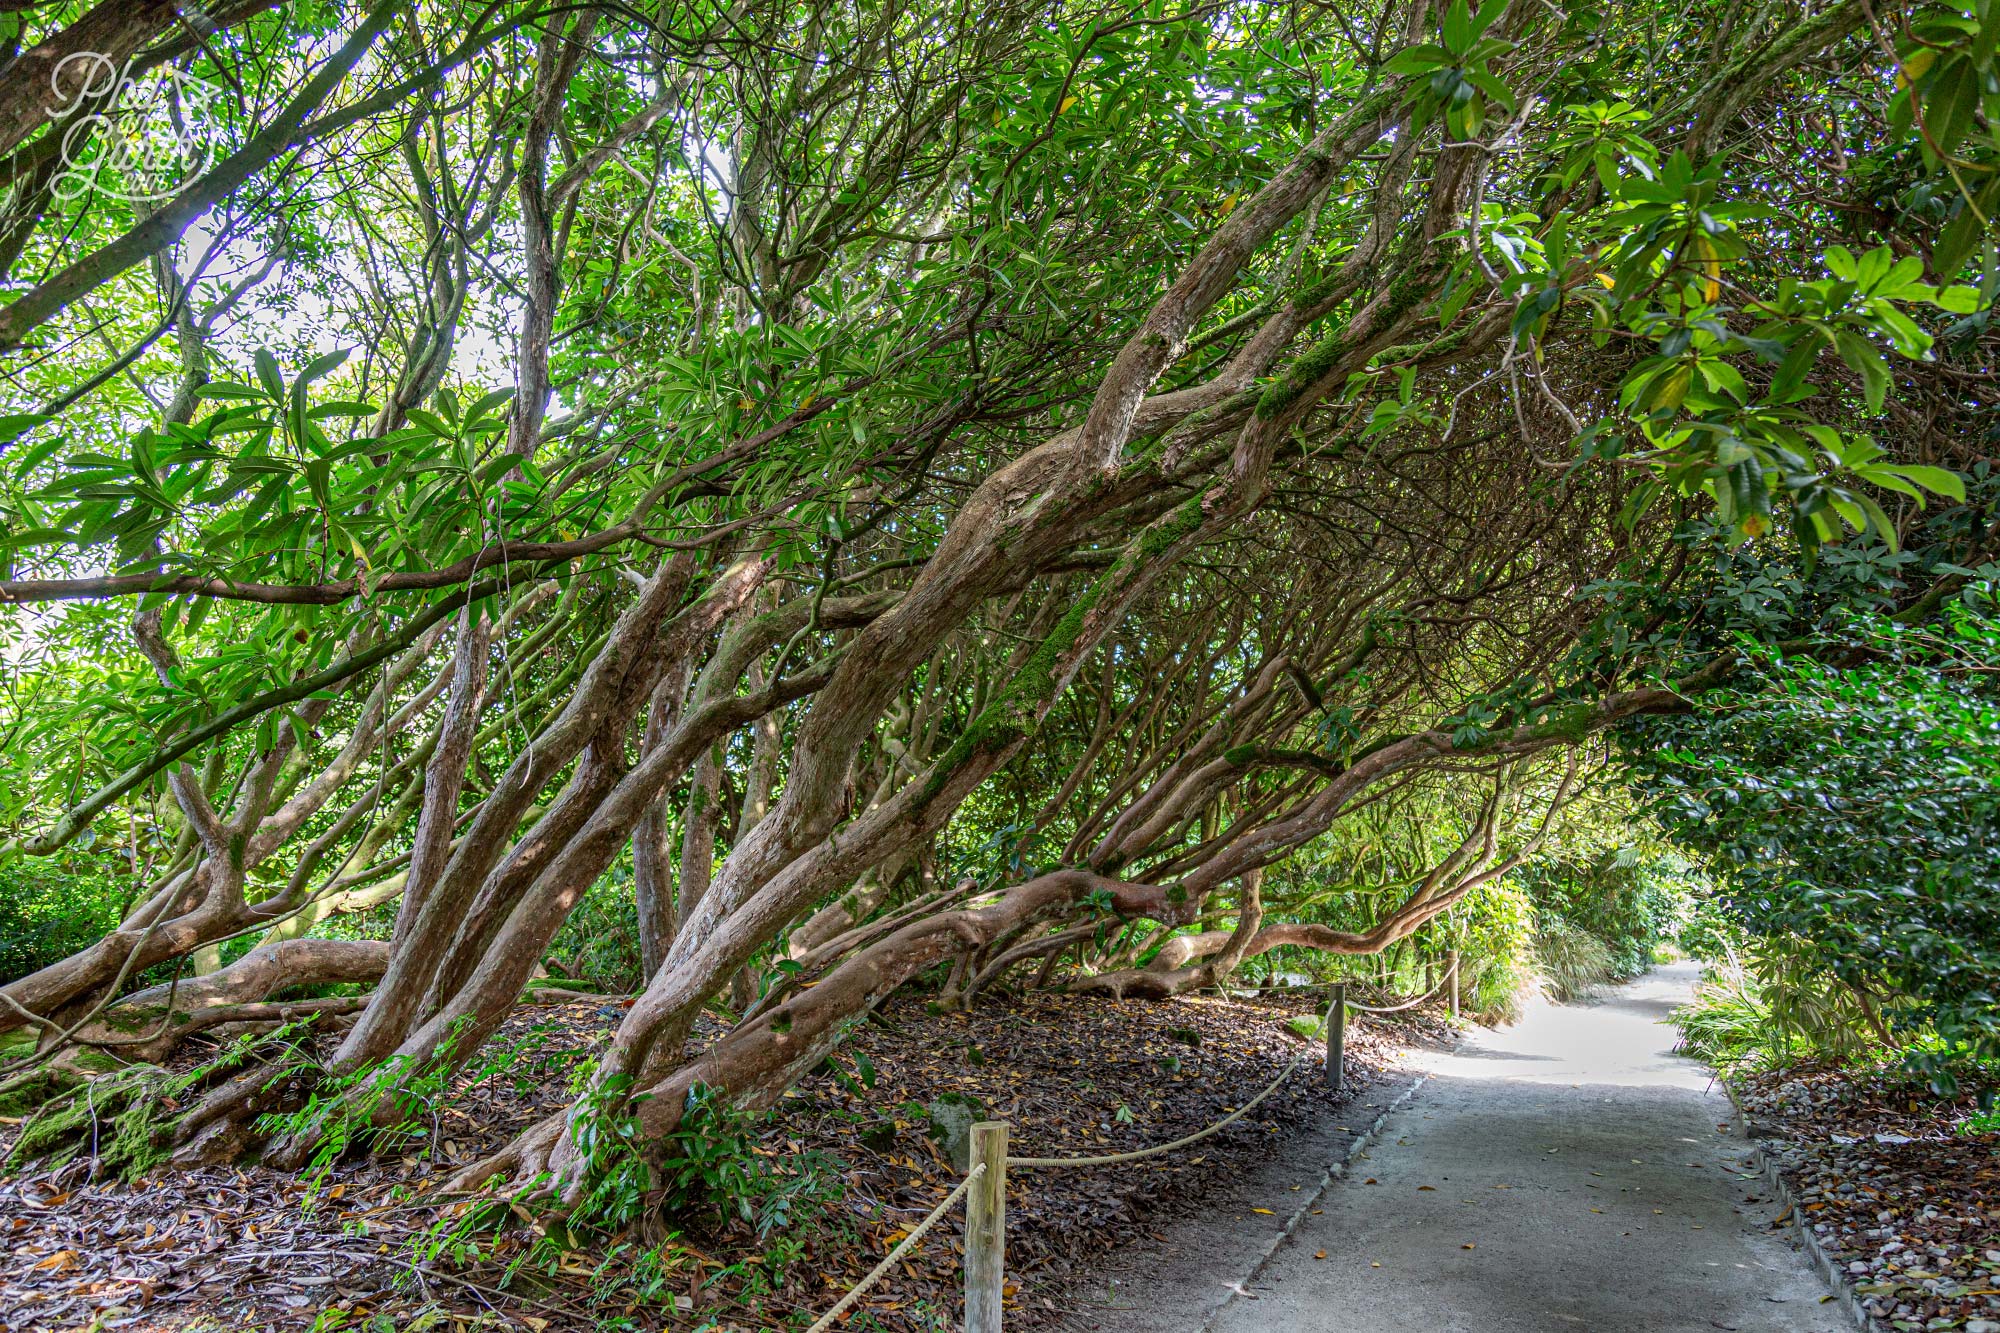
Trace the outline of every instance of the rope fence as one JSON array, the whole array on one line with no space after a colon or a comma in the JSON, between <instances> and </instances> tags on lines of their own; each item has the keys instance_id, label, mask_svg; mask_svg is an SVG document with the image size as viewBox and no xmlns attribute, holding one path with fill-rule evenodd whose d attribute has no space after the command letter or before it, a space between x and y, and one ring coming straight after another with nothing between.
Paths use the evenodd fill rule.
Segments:
<instances>
[{"instance_id":1,"label":"rope fence","mask_svg":"<svg viewBox=\"0 0 2000 1333\"><path fill-rule=\"evenodd\" d=\"M823 1333L843 1315L908 1252L917 1245L944 1214L957 1204L986 1172L986 1164L982 1162L974 1165L963 1181L892 1249L876 1267L872 1270L829 1311L810 1327L807 1333Z\"/></svg>"},{"instance_id":2,"label":"rope fence","mask_svg":"<svg viewBox=\"0 0 2000 1333\"><path fill-rule=\"evenodd\" d=\"M1008 1166L1024 1169L1055 1169L1111 1166L1157 1157L1207 1139L1254 1111L1294 1074L1314 1048L1301 1047L1287 1067L1250 1101L1204 1129L1166 1143L1126 1152L1074 1158L1013 1157L1006 1152L1009 1126L1005 1121L983 1121L972 1126L969 1165L965 1178L829 1311L810 1327L806 1333L825 1333L962 1199L967 1199L965 1251L965 1333L1000 1333L1004 1290L1005 1215L1005 1177ZM1348 1007L1368 1013L1391 1013L1417 1007L1450 986L1453 1014L1458 1010L1459 955L1453 950L1445 977L1425 995L1390 1006L1368 1006L1346 1000L1347 982L1331 983L1332 996L1324 1024L1326 1081L1335 1092L1344 1089L1344 1040Z\"/></svg>"},{"instance_id":3,"label":"rope fence","mask_svg":"<svg viewBox=\"0 0 2000 1333\"><path fill-rule=\"evenodd\" d=\"M1274 1093L1296 1070L1310 1051L1311 1047L1302 1047L1290 1065L1252 1100L1223 1119L1199 1131L1171 1142L1143 1149L1108 1155L1074 1158L1034 1158L1008 1157L1007 1164L1012 1167L1033 1168L1095 1167L1113 1165L1158 1156L1208 1138L1249 1113Z\"/></svg>"}]
</instances>

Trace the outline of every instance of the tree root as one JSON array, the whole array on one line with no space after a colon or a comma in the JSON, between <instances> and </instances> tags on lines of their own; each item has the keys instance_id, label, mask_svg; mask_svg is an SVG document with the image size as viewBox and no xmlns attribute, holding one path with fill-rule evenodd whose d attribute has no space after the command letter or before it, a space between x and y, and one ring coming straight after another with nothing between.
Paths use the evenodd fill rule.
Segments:
<instances>
[{"instance_id":1,"label":"tree root","mask_svg":"<svg viewBox=\"0 0 2000 1333\"><path fill-rule=\"evenodd\" d=\"M235 1160L255 1144L255 1118L299 1097L314 1068L299 1056L292 1034L327 1011L321 1008L284 1024L273 1034L257 1033L236 1038L212 1060L181 1073L150 1063L113 1064L114 1057L88 1047L72 1047L0 1087L0 1100L30 1113L4 1165L14 1171L37 1165L53 1169L88 1159L92 1179L110 1175L130 1180L168 1162L183 1168ZM244 1009L283 1011L293 1006L240 1006Z\"/></svg>"},{"instance_id":2,"label":"tree root","mask_svg":"<svg viewBox=\"0 0 2000 1333\"><path fill-rule=\"evenodd\" d=\"M34 1164L53 1169L87 1158L92 1178L115 1176L130 1181L167 1162L183 1167L213 1164L238 1157L249 1143L254 1116L273 1107L276 1093L295 1080L301 1068L293 1060L262 1063L233 1077L228 1075L267 1043L244 1042L215 1061L182 1074L146 1063L90 1077L58 1062L35 1071L44 1100L26 1122L5 1164L15 1171ZM185 1110L187 1095L219 1079L225 1080Z\"/></svg>"},{"instance_id":3,"label":"tree root","mask_svg":"<svg viewBox=\"0 0 2000 1333\"><path fill-rule=\"evenodd\" d=\"M174 1120L161 1109L173 1106L172 1090L178 1079L155 1066L136 1066L88 1080L54 1069L35 1071L49 1078L52 1095L25 1124L6 1164L12 1170L36 1162L54 1170L87 1156L92 1177L108 1174L134 1179L167 1159Z\"/></svg>"}]
</instances>

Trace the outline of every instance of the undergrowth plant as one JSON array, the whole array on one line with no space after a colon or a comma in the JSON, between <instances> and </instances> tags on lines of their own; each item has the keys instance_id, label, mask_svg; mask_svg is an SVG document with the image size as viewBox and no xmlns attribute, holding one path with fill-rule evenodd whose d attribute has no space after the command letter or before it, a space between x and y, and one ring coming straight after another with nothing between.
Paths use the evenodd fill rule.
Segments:
<instances>
[{"instance_id":1,"label":"undergrowth plant","mask_svg":"<svg viewBox=\"0 0 2000 1333\"><path fill-rule=\"evenodd\" d=\"M1670 1021L1680 1030L1684 1048L1726 1073L1759 1071L1807 1061L1854 1065L1885 1057L1891 1049L1877 1013L1847 984L1803 966L1798 958L1771 952L1759 952L1709 968L1692 1004L1675 1012Z\"/></svg>"},{"instance_id":2,"label":"undergrowth plant","mask_svg":"<svg viewBox=\"0 0 2000 1333\"><path fill-rule=\"evenodd\" d=\"M517 1092L526 1093L552 1074L564 1071L582 1059L580 1052L562 1050L555 1027L541 1023L516 1040L497 1040L482 1046L471 1064L458 1068L448 1059L423 1067L404 1068L400 1056L336 1077L312 1065L312 1088L303 1105L288 1111L267 1113L256 1123L259 1131L280 1139L311 1135L315 1144L305 1170L309 1203L336 1164L353 1148L375 1149L424 1139L436 1144L439 1111L488 1078L509 1078ZM459 1023L445 1039L446 1054L461 1037L464 1025Z\"/></svg>"},{"instance_id":3,"label":"undergrowth plant","mask_svg":"<svg viewBox=\"0 0 2000 1333\"><path fill-rule=\"evenodd\" d=\"M520 1223L529 1224L535 1239L515 1252L506 1269L508 1283L524 1271L573 1274L586 1262L599 1302L625 1305L627 1314L600 1324L605 1328L636 1328L633 1311L666 1307L685 1289L683 1236L742 1226L760 1243L761 1251L704 1277L704 1286L735 1279L747 1299L775 1291L805 1250L797 1228L842 1197L841 1163L821 1151L776 1155L760 1147L756 1130L767 1117L745 1111L703 1084L692 1088L678 1128L650 1145L615 1080L606 1079L603 1093L584 1092L569 1131L577 1152L590 1161L589 1188L567 1204L554 1201L542 1176L520 1182L503 1196L448 1204L411 1242L413 1261L473 1263L488 1255L491 1242ZM589 1062L570 1072L573 1086L588 1084Z\"/></svg>"},{"instance_id":4,"label":"undergrowth plant","mask_svg":"<svg viewBox=\"0 0 2000 1333\"><path fill-rule=\"evenodd\" d=\"M1619 974L1613 950L1603 939L1553 913L1539 917L1535 941L1535 952L1542 965L1544 982L1553 998L1564 1001L1576 998L1595 986L1617 979Z\"/></svg>"},{"instance_id":5,"label":"undergrowth plant","mask_svg":"<svg viewBox=\"0 0 2000 1333\"><path fill-rule=\"evenodd\" d=\"M1522 1011L1523 998L1531 993L1538 966L1534 947L1536 908L1532 898L1510 879L1501 879L1476 889L1451 915L1450 922L1461 958L1461 999L1464 1009L1486 1020L1515 1020Z\"/></svg>"},{"instance_id":6,"label":"undergrowth plant","mask_svg":"<svg viewBox=\"0 0 2000 1333\"><path fill-rule=\"evenodd\" d=\"M1717 866L1722 904L1755 949L1756 971L1782 1040L1799 1030L1869 1032L1905 1052L1909 1066L1944 1096L1955 1092L1961 1071L2000 1054L2000 880L1992 873L2000 830L2000 704L1991 685L2000 662L2000 616L1993 597L2000 571L1953 564L1932 551L1933 570L1956 570L1966 585L1930 626L1912 626L1889 616L1851 611L1804 628L1846 648L1854 665L1832 665L1745 641L1741 650L1753 667L1702 712L1633 724L1619 733L1623 766L1646 805L1679 844ZM1824 553L1809 586L1817 590L1872 552ZM1876 547L1873 568L1887 584L1890 553ZM1893 572L1914 582L1912 545Z\"/></svg>"},{"instance_id":7,"label":"undergrowth plant","mask_svg":"<svg viewBox=\"0 0 2000 1333\"><path fill-rule=\"evenodd\" d=\"M1965 1135L2000 1134L2000 1108L1991 1108L1973 1112L1957 1125L1957 1132Z\"/></svg>"},{"instance_id":8,"label":"undergrowth plant","mask_svg":"<svg viewBox=\"0 0 2000 1333\"><path fill-rule=\"evenodd\" d=\"M644 1151L630 1116L593 1115L576 1139L580 1152L603 1155L600 1181L570 1215L568 1223L610 1232L620 1231L647 1213L698 1226L742 1222L761 1240L792 1225L801 1214L833 1201L841 1193L838 1162L816 1150L791 1155L782 1162L759 1149L755 1130L763 1118L739 1108L724 1095L698 1083L690 1092L679 1124L654 1155Z\"/></svg>"},{"instance_id":9,"label":"undergrowth plant","mask_svg":"<svg viewBox=\"0 0 2000 1333\"><path fill-rule=\"evenodd\" d=\"M42 1100L26 1119L4 1164L10 1171L36 1164L51 1170L83 1158L91 1163L91 1178L136 1179L167 1159L176 1127L192 1094L245 1069L254 1060L266 1064L274 1076L289 1069L308 1069L304 1040L310 1022L302 1019L266 1033L246 1034L230 1040L211 1059L177 1074L153 1065L134 1065L88 1078L52 1068L37 1072Z\"/></svg>"}]
</instances>

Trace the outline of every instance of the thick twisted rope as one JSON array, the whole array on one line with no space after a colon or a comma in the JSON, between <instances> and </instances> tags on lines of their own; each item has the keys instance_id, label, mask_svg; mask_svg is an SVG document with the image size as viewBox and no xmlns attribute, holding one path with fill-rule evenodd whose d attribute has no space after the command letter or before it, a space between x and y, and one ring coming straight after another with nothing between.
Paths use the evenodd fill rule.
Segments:
<instances>
[{"instance_id":1,"label":"thick twisted rope","mask_svg":"<svg viewBox=\"0 0 2000 1333\"><path fill-rule=\"evenodd\" d=\"M1362 1012L1382 1014L1399 1012L1416 1007L1435 997L1444 990L1458 970L1458 964L1454 963L1447 971L1445 977L1428 992L1413 999L1386 1006L1371 1006L1349 999L1346 1006ZM1339 987L1355 984L1351 982L1336 982L1297 986L1273 987L1258 994L1274 996L1317 991L1330 991Z\"/></svg>"},{"instance_id":2,"label":"thick twisted rope","mask_svg":"<svg viewBox=\"0 0 2000 1333\"><path fill-rule=\"evenodd\" d=\"M1426 994L1391 1006L1372 1006L1352 1001L1347 1002L1350 1007L1363 1012L1379 1014L1394 1013L1413 1008L1428 1001L1438 995L1451 981L1456 974L1457 969L1455 963L1443 979Z\"/></svg>"},{"instance_id":3,"label":"thick twisted rope","mask_svg":"<svg viewBox=\"0 0 2000 1333\"><path fill-rule=\"evenodd\" d=\"M986 1171L986 1163L976 1163L958 1186L894 1247L876 1267L872 1270L829 1311L810 1327L807 1333L823 1333L864 1294L889 1271L892 1265L917 1244L943 1215L957 1203Z\"/></svg>"},{"instance_id":4,"label":"thick twisted rope","mask_svg":"<svg viewBox=\"0 0 2000 1333\"><path fill-rule=\"evenodd\" d=\"M1312 1048L1302 1047L1287 1068L1255 1098L1225 1118L1202 1130L1171 1142L1140 1150L1101 1156L1077 1158L1024 1158L1009 1156L1006 1161L1010 1167L1041 1168L1103 1166L1149 1158L1189 1145L1211 1136L1247 1114L1269 1097L1298 1067Z\"/></svg>"}]
</instances>

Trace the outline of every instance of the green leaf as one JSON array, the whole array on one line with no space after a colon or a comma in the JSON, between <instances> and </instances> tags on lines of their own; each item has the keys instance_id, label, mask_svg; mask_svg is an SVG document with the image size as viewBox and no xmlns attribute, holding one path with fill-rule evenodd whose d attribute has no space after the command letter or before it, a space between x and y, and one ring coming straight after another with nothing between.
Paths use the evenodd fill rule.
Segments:
<instances>
[{"instance_id":1,"label":"green leaf","mask_svg":"<svg viewBox=\"0 0 2000 1333\"><path fill-rule=\"evenodd\" d=\"M0 446L5 446L35 427L51 419L48 415L34 413L0 414Z\"/></svg>"},{"instance_id":2,"label":"green leaf","mask_svg":"<svg viewBox=\"0 0 2000 1333\"><path fill-rule=\"evenodd\" d=\"M196 389L197 397L209 399L264 402L269 395L249 386L226 381L211 381Z\"/></svg>"},{"instance_id":3,"label":"green leaf","mask_svg":"<svg viewBox=\"0 0 2000 1333\"><path fill-rule=\"evenodd\" d=\"M1474 27L1471 13L1466 0L1450 0L1442 25L1442 36L1445 47L1453 53L1463 53L1469 48L1478 34Z\"/></svg>"},{"instance_id":4,"label":"green leaf","mask_svg":"<svg viewBox=\"0 0 2000 1333\"><path fill-rule=\"evenodd\" d=\"M513 454L503 453L499 456L488 460L478 471L477 475L482 488L489 487L499 479L514 471L520 464L520 459Z\"/></svg>"},{"instance_id":5,"label":"green leaf","mask_svg":"<svg viewBox=\"0 0 2000 1333\"><path fill-rule=\"evenodd\" d=\"M277 358L267 348L258 348L253 355L253 362L257 378L269 399L282 402L285 395L285 386Z\"/></svg>"},{"instance_id":6,"label":"green leaf","mask_svg":"<svg viewBox=\"0 0 2000 1333\"><path fill-rule=\"evenodd\" d=\"M351 349L338 349L312 361L299 373L298 384L309 384L323 377L341 365L348 359Z\"/></svg>"},{"instance_id":7,"label":"green leaf","mask_svg":"<svg viewBox=\"0 0 2000 1333\"><path fill-rule=\"evenodd\" d=\"M14 460L13 473L18 478L25 479L41 464L66 444L65 436L58 434L31 445L19 453Z\"/></svg>"},{"instance_id":8,"label":"green leaf","mask_svg":"<svg viewBox=\"0 0 2000 1333\"><path fill-rule=\"evenodd\" d=\"M1899 540L1894 526L1887 515L1871 497L1857 492L1853 496L1853 501L1867 514L1870 525L1892 553L1899 549Z\"/></svg>"},{"instance_id":9,"label":"green leaf","mask_svg":"<svg viewBox=\"0 0 2000 1333\"><path fill-rule=\"evenodd\" d=\"M1842 329L1835 336L1836 347L1845 363L1862 378L1868 410L1872 414L1879 414L1883 409L1891 380L1889 369L1878 351L1862 337L1850 331Z\"/></svg>"},{"instance_id":10,"label":"green leaf","mask_svg":"<svg viewBox=\"0 0 2000 1333\"><path fill-rule=\"evenodd\" d=\"M380 410L378 405L358 401L340 400L320 404L311 408L306 415L309 420L315 421L339 418L352 418L373 416Z\"/></svg>"},{"instance_id":11,"label":"green leaf","mask_svg":"<svg viewBox=\"0 0 2000 1333\"><path fill-rule=\"evenodd\" d=\"M2000 9L1983 4L1976 34L1969 50L1969 60L1975 68L1984 71L1990 68L1996 45L1996 40L2000 40Z\"/></svg>"},{"instance_id":12,"label":"green leaf","mask_svg":"<svg viewBox=\"0 0 2000 1333\"><path fill-rule=\"evenodd\" d=\"M1693 367L1683 361L1655 378L1640 398L1638 404L1642 411L1653 411L1677 409L1685 399L1693 381Z\"/></svg>"},{"instance_id":13,"label":"green leaf","mask_svg":"<svg viewBox=\"0 0 2000 1333\"><path fill-rule=\"evenodd\" d=\"M1957 284L1945 288L1938 292L1934 302L1937 306L1951 313L1968 314L1978 311L1984 304L1977 288L1969 285Z\"/></svg>"},{"instance_id":14,"label":"green leaf","mask_svg":"<svg viewBox=\"0 0 2000 1333\"><path fill-rule=\"evenodd\" d=\"M1897 465L1890 469L1906 479L1932 492L1962 503L1966 498L1965 482L1959 475L1947 469L1926 465Z\"/></svg>"},{"instance_id":15,"label":"green leaf","mask_svg":"<svg viewBox=\"0 0 2000 1333\"><path fill-rule=\"evenodd\" d=\"M411 408L406 411L406 415L412 423L440 438L454 438L456 433L451 425L435 414L420 408Z\"/></svg>"},{"instance_id":16,"label":"green leaf","mask_svg":"<svg viewBox=\"0 0 2000 1333\"><path fill-rule=\"evenodd\" d=\"M1816 361L1822 342L1821 335L1815 331L1809 331L1791 344L1778 370L1773 376L1767 397L1770 402L1782 404L1792 402L1811 393L1806 380Z\"/></svg>"},{"instance_id":17,"label":"green leaf","mask_svg":"<svg viewBox=\"0 0 2000 1333\"><path fill-rule=\"evenodd\" d=\"M1964 57L1948 56L1939 62L1944 67L1933 75L1932 89L1924 104L1927 135L1923 141L1926 157L1939 153L1950 155L1972 124L1980 89L1981 75Z\"/></svg>"}]
</instances>

